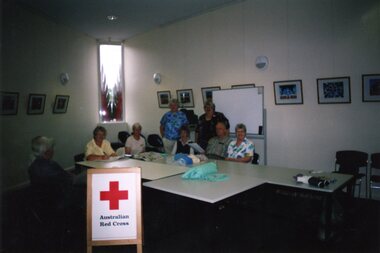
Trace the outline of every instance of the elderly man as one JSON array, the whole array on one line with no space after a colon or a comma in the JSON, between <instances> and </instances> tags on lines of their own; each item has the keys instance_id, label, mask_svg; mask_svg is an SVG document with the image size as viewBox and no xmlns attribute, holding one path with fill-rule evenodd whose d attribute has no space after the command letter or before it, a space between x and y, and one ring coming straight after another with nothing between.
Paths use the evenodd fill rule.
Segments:
<instances>
[{"instance_id":1,"label":"elderly man","mask_svg":"<svg viewBox=\"0 0 380 253\"><path fill-rule=\"evenodd\" d=\"M50 202L49 207L58 210L83 208L85 203L85 192L83 188L83 185L85 181L85 174L76 176L66 171L56 162L52 160L54 153L54 140L43 136L38 136L32 139L32 162L29 167L28 171L34 196L37 196L37 199L43 198L47 205Z\"/></svg>"},{"instance_id":2,"label":"elderly man","mask_svg":"<svg viewBox=\"0 0 380 253\"><path fill-rule=\"evenodd\" d=\"M206 155L210 158L215 158L224 159L227 155L227 149L229 145L229 144L232 140L229 136L229 132L227 128L228 121L218 121L215 127L217 136L211 138L208 142L207 148L206 151Z\"/></svg>"},{"instance_id":3,"label":"elderly man","mask_svg":"<svg viewBox=\"0 0 380 253\"><path fill-rule=\"evenodd\" d=\"M54 140L43 136L38 136L32 139L32 152L33 160L28 170L32 186L33 187L38 187L45 191L53 191L50 193L58 194L58 196L62 197L68 193L73 182L73 175L63 169L59 164L52 160L54 153Z\"/></svg>"}]
</instances>

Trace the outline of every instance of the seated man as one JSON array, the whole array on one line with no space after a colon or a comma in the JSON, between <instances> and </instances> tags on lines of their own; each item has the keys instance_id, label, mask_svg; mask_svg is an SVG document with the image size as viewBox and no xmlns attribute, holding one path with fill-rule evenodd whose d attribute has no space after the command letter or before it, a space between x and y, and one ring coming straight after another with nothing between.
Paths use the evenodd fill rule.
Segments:
<instances>
[{"instance_id":1,"label":"seated man","mask_svg":"<svg viewBox=\"0 0 380 253\"><path fill-rule=\"evenodd\" d=\"M71 195L73 180L73 175L63 169L59 164L52 160L54 153L54 140L43 136L38 136L32 139L32 152L33 160L29 167L28 171L32 187L34 194L43 197L48 201L52 201L56 208L59 209L64 208L68 203L70 193Z\"/></svg>"},{"instance_id":2,"label":"seated man","mask_svg":"<svg viewBox=\"0 0 380 253\"><path fill-rule=\"evenodd\" d=\"M218 121L215 127L217 136L211 138L208 142L207 148L206 151L206 155L208 158L215 159L213 158L220 159L224 159L227 155L227 149L229 144L232 140L229 136L229 132L226 125L227 123L224 121Z\"/></svg>"}]
</instances>

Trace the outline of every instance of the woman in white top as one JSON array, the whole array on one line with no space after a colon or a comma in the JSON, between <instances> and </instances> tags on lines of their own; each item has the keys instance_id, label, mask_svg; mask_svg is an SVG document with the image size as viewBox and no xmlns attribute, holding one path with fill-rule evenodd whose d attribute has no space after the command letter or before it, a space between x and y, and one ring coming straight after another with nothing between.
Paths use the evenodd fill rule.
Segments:
<instances>
[{"instance_id":1,"label":"woman in white top","mask_svg":"<svg viewBox=\"0 0 380 253\"><path fill-rule=\"evenodd\" d=\"M132 127L132 130L133 132L131 136L129 136L125 144L125 153L134 155L137 154L144 152L145 152L145 148L146 144L145 145L145 140L141 135L142 126L138 123L134 123Z\"/></svg>"}]
</instances>

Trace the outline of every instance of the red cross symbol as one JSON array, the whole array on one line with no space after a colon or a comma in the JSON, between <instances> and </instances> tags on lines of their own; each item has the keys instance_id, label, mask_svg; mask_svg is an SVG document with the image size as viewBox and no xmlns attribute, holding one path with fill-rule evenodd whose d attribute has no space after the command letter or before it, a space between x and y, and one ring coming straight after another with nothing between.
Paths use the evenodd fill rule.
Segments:
<instances>
[{"instance_id":1,"label":"red cross symbol","mask_svg":"<svg viewBox=\"0 0 380 253\"><path fill-rule=\"evenodd\" d=\"M109 184L110 191L101 191L100 194L100 200L103 201L108 200L109 202L109 206L110 210L118 210L119 208L119 200L127 200L128 198L128 192L127 190L119 191L119 182L117 181L110 181Z\"/></svg>"}]
</instances>

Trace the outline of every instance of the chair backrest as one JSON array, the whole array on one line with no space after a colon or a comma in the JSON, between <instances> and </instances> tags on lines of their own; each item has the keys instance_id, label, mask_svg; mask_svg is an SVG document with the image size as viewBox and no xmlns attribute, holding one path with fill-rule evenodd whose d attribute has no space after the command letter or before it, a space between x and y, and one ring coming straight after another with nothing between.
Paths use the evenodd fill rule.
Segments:
<instances>
[{"instance_id":1,"label":"chair backrest","mask_svg":"<svg viewBox=\"0 0 380 253\"><path fill-rule=\"evenodd\" d=\"M150 134L148 137L148 141L147 139L148 144L154 147L163 147L163 142L161 137L157 134Z\"/></svg>"},{"instance_id":2,"label":"chair backrest","mask_svg":"<svg viewBox=\"0 0 380 253\"><path fill-rule=\"evenodd\" d=\"M252 164L259 164L259 159L260 157L258 153L254 153L253 159L252 160Z\"/></svg>"},{"instance_id":3,"label":"chair backrest","mask_svg":"<svg viewBox=\"0 0 380 253\"><path fill-rule=\"evenodd\" d=\"M336 165L340 165L339 166L338 172L347 174L356 175L358 174L360 166L361 167L363 167L367 166L368 162L368 154L364 152L351 150L347 150L343 151L337 151L336 154Z\"/></svg>"},{"instance_id":4,"label":"chair backrest","mask_svg":"<svg viewBox=\"0 0 380 253\"><path fill-rule=\"evenodd\" d=\"M74 155L74 161L75 163L80 162L84 160L84 153L82 153Z\"/></svg>"},{"instance_id":5,"label":"chair backrest","mask_svg":"<svg viewBox=\"0 0 380 253\"><path fill-rule=\"evenodd\" d=\"M125 143L127 139L130 135L127 131L120 131L118 134L118 139L121 143L125 145Z\"/></svg>"},{"instance_id":6,"label":"chair backrest","mask_svg":"<svg viewBox=\"0 0 380 253\"><path fill-rule=\"evenodd\" d=\"M375 153L371 154L371 168L378 169L380 169L380 153Z\"/></svg>"}]
</instances>

